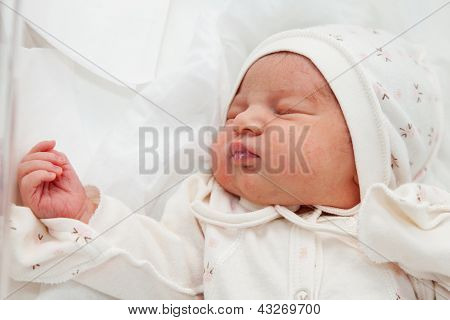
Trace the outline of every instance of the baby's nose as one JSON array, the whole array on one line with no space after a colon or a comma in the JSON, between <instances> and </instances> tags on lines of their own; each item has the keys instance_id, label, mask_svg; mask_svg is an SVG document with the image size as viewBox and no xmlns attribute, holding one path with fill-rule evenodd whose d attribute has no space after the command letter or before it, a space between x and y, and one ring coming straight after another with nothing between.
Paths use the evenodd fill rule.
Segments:
<instances>
[{"instance_id":1,"label":"baby's nose","mask_svg":"<svg viewBox=\"0 0 450 320\"><path fill-rule=\"evenodd\" d=\"M258 126L252 125L246 125L242 126L236 125L233 129L235 133L236 133L239 135L249 135L253 136L255 135L259 135L262 133L262 129Z\"/></svg>"},{"instance_id":2,"label":"baby's nose","mask_svg":"<svg viewBox=\"0 0 450 320\"><path fill-rule=\"evenodd\" d=\"M264 118L263 110L254 106L250 106L243 112L242 112L236 116L233 122L234 130L237 134L241 134L258 135L262 133L265 119Z\"/></svg>"}]
</instances>

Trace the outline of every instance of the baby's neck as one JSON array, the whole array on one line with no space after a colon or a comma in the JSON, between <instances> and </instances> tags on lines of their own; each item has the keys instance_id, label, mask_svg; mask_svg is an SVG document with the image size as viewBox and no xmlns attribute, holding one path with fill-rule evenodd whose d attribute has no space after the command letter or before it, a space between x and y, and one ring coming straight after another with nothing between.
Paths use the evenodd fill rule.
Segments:
<instances>
[{"instance_id":1,"label":"baby's neck","mask_svg":"<svg viewBox=\"0 0 450 320\"><path fill-rule=\"evenodd\" d=\"M303 205L294 213L299 214L301 214L315 210L314 209L314 207L312 206L307 205Z\"/></svg>"}]
</instances>

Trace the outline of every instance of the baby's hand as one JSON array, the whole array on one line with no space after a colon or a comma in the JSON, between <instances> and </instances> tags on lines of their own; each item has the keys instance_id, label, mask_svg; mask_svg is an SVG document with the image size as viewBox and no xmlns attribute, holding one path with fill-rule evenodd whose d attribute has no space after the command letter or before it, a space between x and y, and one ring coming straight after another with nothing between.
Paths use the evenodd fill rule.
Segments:
<instances>
[{"instance_id":1,"label":"baby's hand","mask_svg":"<svg viewBox=\"0 0 450 320\"><path fill-rule=\"evenodd\" d=\"M42 141L33 147L22 160L18 168L18 182L20 192L24 205L30 208L37 218L41 219L62 217L76 219L81 221L87 223L95 210L95 206L86 195L85 191L76 173L65 155L53 149L56 143L55 141Z\"/></svg>"}]
</instances>

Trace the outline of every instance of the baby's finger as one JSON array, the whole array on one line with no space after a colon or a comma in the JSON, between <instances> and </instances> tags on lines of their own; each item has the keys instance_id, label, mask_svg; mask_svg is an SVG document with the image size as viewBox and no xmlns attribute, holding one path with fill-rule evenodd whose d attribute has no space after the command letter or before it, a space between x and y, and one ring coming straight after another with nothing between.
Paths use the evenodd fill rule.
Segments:
<instances>
[{"instance_id":1,"label":"baby's finger","mask_svg":"<svg viewBox=\"0 0 450 320\"><path fill-rule=\"evenodd\" d=\"M53 149L56 144L56 141L54 140L49 140L47 141L42 141L37 144L33 147L31 149L28 153L29 154L37 152L44 152Z\"/></svg>"},{"instance_id":2,"label":"baby's finger","mask_svg":"<svg viewBox=\"0 0 450 320\"><path fill-rule=\"evenodd\" d=\"M65 154L54 149L49 151L49 152L53 154L59 158L64 163L62 164L66 164L70 163L69 159L68 158Z\"/></svg>"},{"instance_id":3,"label":"baby's finger","mask_svg":"<svg viewBox=\"0 0 450 320\"><path fill-rule=\"evenodd\" d=\"M51 162L39 160L30 160L32 161L27 161L20 164L18 168L18 178L19 180L26 175L34 171L40 170L44 170L49 172L53 172L58 175L59 175L63 172L62 168L51 163Z\"/></svg>"},{"instance_id":4,"label":"baby's finger","mask_svg":"<svg viewBox=\"0 0 450 320\"><path fill-rule=\"evenodd\" d=\"M63 157L59 156L54 153L50 151L48 152L38 152L30 154L28 154L23 158L21 162L24 162L33 160L37 160L48 161L53 163L57 165L62 165L65 163L65 159Z\"/></svg>"},{"instance_id":5,"label":"baby's finger","mask_svg":"<svg viewBox=\"0 0 450 320\"><path fill-rule=\"evenodd\" d=\"M30 173L23 177L21 181L21 185L22 191L26 194L31 194L34 190L36 188L42 183L45 182L49 182L53 181L56 177L56 174L52 172L48 172L44 170L38 170Z\"/></svg>"}]
</instances>

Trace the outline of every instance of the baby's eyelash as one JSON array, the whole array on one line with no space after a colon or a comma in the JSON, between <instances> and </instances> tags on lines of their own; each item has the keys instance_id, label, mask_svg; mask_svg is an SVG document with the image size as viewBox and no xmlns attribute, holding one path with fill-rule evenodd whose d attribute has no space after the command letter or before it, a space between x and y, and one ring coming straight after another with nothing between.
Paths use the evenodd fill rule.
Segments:
<instances>
[{"instance_id":1,"label":"baby's eyelash","mask_svg":"<svg viewBox=\"0 0 450 320\"><path fill-rule=\"evenodd\" d=\"M279 115L299 114L300 115L312 115L312 113L308 110L304 108L294 104L294 105L277 106L275 109L275 112Z\"/></svg>"},{"instance_id":2,"label":"baby's eyelash","mask_svg":"<svg viewBox=\"0 0 450 320\"><path fill-rule=\"evenodd\" d=\"M296 111L294 107L292 106L285 106L279 107L279 106L275 108L275 112L279 114L286 114L291 113Z\"/></svg>"}]
</instances>

